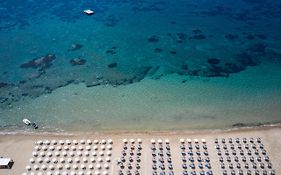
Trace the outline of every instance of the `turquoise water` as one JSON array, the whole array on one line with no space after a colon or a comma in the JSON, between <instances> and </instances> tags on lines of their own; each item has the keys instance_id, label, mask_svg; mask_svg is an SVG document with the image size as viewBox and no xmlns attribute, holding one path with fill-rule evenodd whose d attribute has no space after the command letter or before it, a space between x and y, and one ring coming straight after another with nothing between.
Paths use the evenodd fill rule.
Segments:
<instances>
[{"instance_id":1,"label":"turquoise water","mask_svg":"<svg viewBox=\"0 0 281 175\"><path fill-rule=\"evenodd\" d=\"M79 1L75 0L39 1L30 1L5 0L0 3L0 130L30 130L20 122L24 118L29 118L39 124L40 130L47 131L69 130L73 131L106 130L139 130L216 129L274 123L280 123L281 117L281 2L270 0L207 1L203 0L178 0L174 1L160 0ZM95 11L95 15L89 16L82 11L89 8Z\"/></svg>"}]
</instances>

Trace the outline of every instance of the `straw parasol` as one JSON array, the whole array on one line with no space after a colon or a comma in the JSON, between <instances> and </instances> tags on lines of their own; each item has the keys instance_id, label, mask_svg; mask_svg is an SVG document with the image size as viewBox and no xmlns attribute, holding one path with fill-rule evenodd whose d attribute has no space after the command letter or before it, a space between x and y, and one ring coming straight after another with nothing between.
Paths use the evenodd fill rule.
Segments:
<instances>
[{"instance_id":1,"label":"straw parasol","mask_svg":"<svg viewBox=\"0 0 281 175\"><path fill-rule=\"evenodd\" d=\"M103 161L101 157L100 157L96 160L100 163Z\"/></svg>"},{"instance_id":2,"label":"straw parasol","mask_svg":"<svg viewBox=\"0 0 281 175\"><path fill-rule=\"evenodd\" d=\"M46 165L42 165L41 168L43 171L46 171L47 169Z\"/></svg>"},{"instance_id":3,"label":"straw parasol","mask_svg":"<svg viewBox=\"0 0 281 175\"><path fill-rule=\"evenodd\" d=\"M87 141L87 144L91 145L92 143L92 142L89 138Z\"/></svg>"},{"instance_id":4,"label":"straw parasol","mask_svg":"<svg viewBox=\"0 0 281 175\"><path fill-rule=\"evenodd\" d=\"M94 150L91 154L93 155L91 156L97 156L97 154Z\"/></svg>"},{"instance_id":5,"label":"straw parasol","mask_svg":"<svg viewBox=\"0 0 281 175\"><path fill-rule=\"evenodd\" d=\"M112 150L112 145L108 145L107 148L108 150Z\"/></svg>"},{"instance_id":6,"label":"straw parasol","mask_svg":"<svg viewBox=\"0 0 281 175\"><path fill-rule=\"evenodd\" d=\"M53 145L57 145L57 141L56 140L52 140L51 142Z\"/></svg>"},{"instance_id":7,"label":"straw parasol","mask_svg":"<svg viewBox=\"0 0 281 175\"><path fill-rule=\"evenodd\" d=\"M92 170L94 168L92 164L91 164L87 167Z\"/></svg>"},{"instance_id":8,"label":"straw parasol","mask_svg":"<svg viewBox=\"0 0 281 175\"><path fill-rule=\"evenodd\" d=\"M78 145L78 141L76 140L74 140L72 141L74 145Z\"/></svg>"},{"instance_id":9,"label":"straw parasol","mask_svg":"<svg viewBox=\"0 0 281 175\"><path fill-rule=\"evenodd\" d=\"M78 150L77 155L81 157L82 156L82 152L80 150L79 152Z\"/></svg>"},{"instance_id":10,"label":"straw parasol","mask_svg":"<svg viewBox=\"0 0 281 175\"><path fill-rule=\"evenodd\" d=\"M54 165L49 165L49 169L52 170L56 169L55 168Z\"/></svg>"},{"instance_id":11,"label":"straw parasol","mask_svg":"<svg viewBox=\"0 0 281 175\"><path fill-rule=\"evenodd\" d=\"M68 158L67 161L68 163L72 163L73 162L71 158Z\"/></svg>"},{"instance_id":12,"label":"straw parasol","mask_svg":"<svg viewBox=\"0 0 281 175\"><path fill-rule=\"evenodd\" d=\"M151 143L154 144L155 144L155 140L153 139L151 139Z\"/></svg>"},{"instance_id":13,"label":"straw parasol","mask_svg":"<svg viewBox=\"0 0 281 175\"><path fill-rule=\"evenodd\" d=\"M67 145L71 145L71 141L70 140L66 140L65 142Z\"/></svg>"},{"instance_id":14,"label":"straw parasol","mask_svg":"<svg viewBox=\"0 0 281 175\"><path fill-rule=\"evenodd\" d=\"M111 156L112 155L111 151L107 151L107 156Z\"/></svg>"},{"instance_id":15,"label":"straw parasol","mask_svg":"<svg viewBox=\"0 0 281 175\"><path fill-rule=\"evenodd\" d=\"M106 144L106 140L104 139L102 139L101 142L101 144Z\"/></svg>"},{"instance_id":16,"label":"straw parasol","mask_svg":"<svg viewBox=\"0 0 281 175\"><path fill-rule=\"evenodd\" d=\"M55 156L59 157L60 156L60 152L56 151L55 154Z\"/></svg>"},{"instance_id":17,"label":"straw parasol","mask_svg":"<svg viewBox=\"0 0 281 175\"><path fill-rule=\"evenodd\" d=\"M110 162L110 157L106 157L105 161L106 159L106 162Z\"/></svg>"},{"instance_id":18,"label":"straw parasol","mask_svg":"<svg viewBox=\"0 0 281 175\"><path fill-rule=\"evenodd\" d=\"M82 144L85 144L85 140L81 139L83 140L80 140L81 145Z\"/></svg>"},{"instance_id":19,"label":"straw parasol","mask_svg":"<svg viewBox=\"0 0 281 175\"><path fill-rule=\"evenodd\" d=\"M98 144L100 142L97 140L92 141L95 143L93 144Z\"/></svg>"},{"instance_id":20,"label":"straw parasol","mask_svg":"<svg viewBox=\"0 0 281 175\"><path fill-rule=\"evenodd\" d=\"M32 158L28 160L30 161L29 162L32 164L36 163L34 162L36 161Z\"/></svg>"},{"instance_id":21,"label":"straw parasol","mask_svg":"<svg viewBox=\"0 0 281 175\"><path fill-rule=\"evenodd\" d=\"M47 156L49 157L52 157L52 152L47 152Z\"/></svg>"},{"instance_id":22,"label":"straw parasol","mask_svg":"<svg viewBox=\"0 0 281 175\"><path fill-rule=\"evenodd\" d=\"M88 162L87 158L83 158L83 162L86 163Z\"/></svg>"},{"instance_id":23,"label":"straw parasol","mask_svg":"<svg viewBox=\"0 0 281 175\"><path fill-rule=\"evenodd\" d=\"M50 145L51 142L49 140L45 140L44 143L46 145Z\"/></svg>"},{"instance_id":24,"label":"straw parasol","mask_svg":"<svg viewBox=\"0 0 281 175\"><path fill-rule=\"evenodd\" d=\"M89 151L91 150L91 147L90 146L86 146L86 150Z\"/></svg>"},{"instance_id":25,"label":"straw parasol","mask_svg":"<svg viewBox=\"0 0 281 175\"><path fill-rule=\"evenodd\" d=\"M127 142L127 139L123 139L123 143L127 144L128 140Z\"/></svg>"},{"instance_id":26,"label":"straw parasol","mask_svg":"<svg viewBox=\"0 0 281 175\"><path fill-rule=\"evenodd\" d=\"M54 146L50 146L49 149L50 151L54 151L55 149L55 147Z\"/></svg>"},{"instance_id":27,"label":"straw parasol","mask_svg":"<svg viewBox=\"0 0 281 175\"><path fill-rule=\"evenodd\" d=\"M38 165L34 165L33 168L34 170L38 171L39 170L39 166Z\"/></svg>"},{"instance_id":28,"label":"straw parasol","mask_svg":"<svg viewBox=\"0 0 281 175\"><path fill-rule=\"evenodd\" d=\"M101 145L100 149L101 147L101 150L105 150L105 145Z\"/></svg>"},{"instance_id":29,"label":"straw parasol","mask_svg":"<svg viewBox=\"0 0 281 175\"><path fill-rule=\"evenodd\" d=\"M38 158L37 161L37 162L42 163L43 162L42 158Z\"/></svg>"},{"instance_id":30,"label":"straw parasol","mask_svg":"<svg viewBox=\"0 0 281 175\"><path fill-rule=\"evenodd\" d=\"M133 145L135 142L135 140L134 139L130 139L130 141Z\"/></svg>"},{"instance_id":31,"label":"straw parasol","mask_svg":"<svg viewBox=\"0 0 281 175\"><path fill-rule=\"evenodd\" d=\"M78 163L80 162L80 159L79 158L75 158L75 162Z\"/></svg>"},{"instance_id":32,"label":"straw parasol","mask_svg":"<svg viewBox=\"0 0 281 175\"><path fill-rule=\"evenodd\" d=\"M94 150L98 150L98 148L96 145L94 146L93 147Z\"/></svg>"},{"instance_id":33,"label":"straw parasol","mask_svg":"<svg viewBox=\"0 0 281 175\"><path fill-rule=\"evenodd\" d=\"M94 163L95 162L95 158L90 158L90 162Z\"/></svg>"},{"instance_id":34,"label":"straw parasol","mask_svg":"<svg viewBox=\"0 0 281 175\"><path fill-rule=\"evenodd\" d=\"M47 163L50 163L50 159L49 158L45 158L45 160L43 160Z\"/></svg>"},{"instance_id":35,"label":"straw parasol","mask_svg":"<svg viewBox=\"0 0 281 175\"><path fill-rule=\"evenodd\" d=\"M56 150L61 151L62 149L62 147L61 146L57 146L56 149Z\"/></svg>"},{"instance_id":36,"label":"straw parasol","mask_svg":"<svg viewBox=\"0 0 281 175\"><path fill-rule=\"evenodd\" d=\"M38 145L43 145L43 141L41 140L39 140L35 143Z\"/></svg>"},{"instance_id":37,"label":"straw parasol","mask_svg":"<svg viewBox=\"0 0 281 175\"><path fill-rule=\"evenodd\" d=\"M40 156L43 157L45 157L46 153L45 155L45 152L40 152Z\"/></svg>"},{"instance_id":38,"label":"straw parasol","mask_svg":"<svg viewBox=\"0 0 281 175\"><path fill-rule=\"evenodd\" d=\"M83 164L81 164L80 167L82 169L86 169L86 166Z\"/></svg>"},{"instance_id":39,"label":"straw parasol","mask_svg":"<svg viewBox=\"0 0 281 175\"><path fill-rule=\"evenodd\" d=\"M64 168L65 166L65 169L69 170L71 168L69 164L65 164Z\"/></svg>"},{"instance_id":40,"label":"straw parasol","mask_svg":"<svg viewBox=\"0 0 281 175\"><path fill-rule=\"evenodd\" d=\"M40 151L40 146L37 145L33 148L37 151Z\"/></svg>"},{"instance_id":41,"label":"straw parasol","mask_svg":"<svg viewBox=\"0 0 281 175\"><path fill-rule=\"evenodd\" d=\"M31 171L31 167L30 166L26 166L26 169L27 171Z\"/></svg>"},{"instance_id":42,"label":"straw parasol","mask_svg":"<svg viewBox=\"0 0 281 175\"><path fill-rule=\"evenodd\" d=\"M38 153L36 152L32 152L32 154L34 157L38 157Z\"/></svg>"},{"instance_id":43,"label":"straw parasol","mask_svg":"<svg viewBox=\"0 0 281 175\"><path fill-rule=\"evenodd\" d=\"M63 140L59 140L59 143L60 145L64 145L64 141Z\"/></svg>"},{"instance_id":44,"label":"straw parasol","mask_svg":"<svg viewBox=\"0 0 281 175\"><path fill-rule=\"evenodd\" d=\"M113 140L112 139L108 139L107 142L109 144L113 144Z\"/></svg>"},{"instance_id":45,"label":"straw parasol","mask_svg":"<svg viewBox=\"0 0 281 175\"><path fill-rule=\"evenodd\" d=\"M106 163L105 162L104 167L105 169L109 169L109 165Z\"/></svg>"},{"instance_id":46,"label":"straw parasol","mask_svg":"<svg viewBox=\"0 0 281 175\"><path fill-rule=\"evenodd\" d=\"M97 169L101 169L101 165L99 164L97 164L96 167Z\"/></svg>"},{"instance_id":47,"label":"straw parasol","mask_svg":"<svg viewBox=\"0 0 281 175\"><path fill-rule=\"evenodd\" d=\"M142 142L143 141L139 138L138 137L137 141L140 145Z\"/></svg>"},{"instance_id":48,"label":"straw parasol","mask_svg":"<svg viewBox=\"0 0 281 175\"><path fill-rule=\"evenodd\" d=\"M104 154L103 150L102 152L101 150L99 153L100 156L103 156Z\"/></svg>"},{"instance_id":49,"label":"straw parasol","mask_svg":"<svg viewBox=\"0 0 281 175\"><path fill-rule=\"evenodd\" d=\"M81 152L83 150L83 146L79 146L78 148Z\"/></svg>"},{"instance_id":50,"label":"straw parasol","mask_svg":"<svg viewBox=\"0 0 281 175\"><path fill-rule=\"evenodd\" d=\"M65 159L64 158L60 158L59 162L60 160L60 163L65 163Z\"/></svg>"}]
</instances>

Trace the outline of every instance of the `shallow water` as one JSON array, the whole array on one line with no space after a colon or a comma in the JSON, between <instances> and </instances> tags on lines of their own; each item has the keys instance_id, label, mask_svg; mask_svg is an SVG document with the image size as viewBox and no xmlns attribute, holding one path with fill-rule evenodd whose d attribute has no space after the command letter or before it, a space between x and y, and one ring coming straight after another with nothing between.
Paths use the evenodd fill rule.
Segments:
<instances>
[{"instance_id":1,"label":"shallow water","mask_svg":"<svg viewBox=\"0 0 281 175\"><path fill-rule=\"evenodd\" d=\"M210 2L205 0L191 1L142 0L96 1L59 0L54 2L44 1L7 1L0 1L0 130L30 130L20 122L25 117L37 122L43 131L72 130L84 131L119 130L169 130L218 129L267 123L276 123L281 121L281 41L281 4L275 1L245 0L224 2L218 0ZM96 13L91 16L83 15L83 9L92 8Z\"/></svg>"}]
</instances>

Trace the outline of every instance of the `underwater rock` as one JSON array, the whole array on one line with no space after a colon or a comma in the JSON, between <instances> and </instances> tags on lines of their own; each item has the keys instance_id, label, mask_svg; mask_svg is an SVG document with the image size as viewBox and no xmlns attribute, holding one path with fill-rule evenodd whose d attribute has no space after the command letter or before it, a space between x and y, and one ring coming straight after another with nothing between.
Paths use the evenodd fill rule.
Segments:
<instances>
[{"instance_id":1,"label":"underwater rock","mask_svg":"<svg viewBox=\"0 0 281 175\"><path fill-rule=\"evenodd\" d=\"M206 36L202 34L197 34L199 35L195 35L191 38L197 40L202 40L208 38Z\"/></svg>"},{"instance_id":2,"label":"underwater rock","mask_svg":"<svg viewBox=\"0 0 281 175\"><path fill-rule=\"evenodd\" d=\"M83 45L79 44L72 44L68 50L69 51L75 51L80 49L84 46Z\"/></svg>"},{"instance_id":3,"label":"underwater rock","mask_svg":"<svg viewBox=\"0 0 281 175\"><path fill-rule=\"evenodd\" d=\"M117 67L117 63L115 61L114 63L108 64L108 68L113 68Z\"/></svg>"},{"instance_id":4,"label":"underwater rock","mask_svg":"<svg viewBox=\"0 0 281 175\"><path fill-rule=\"evenodd\" d=\"M175 51L170 51L170 54L175 55L176 55L177 52Z\"/></svg>"},{"instance_id":5,"label":"underwater rock","mask_svg":"<svg viewBox=\"0 0 281 175\"><path fill-rule=\"evenodd\" d=\"M236 55L236 60L241 64L246 67L247 66L256 66L260 64L260 61L255 57L245 52L241 53Z\"/></svg>"},{"instance_id":6,"label":"underwater rock","mask_svg":"<svg viewBox=\"0 0 281 175\"><path fill-rule=\"evenodd\" d=\"M225 38L231 41L234 41L238 39L240 37L238 35L232 34L227 34L226 33Z\"/></svg>"},{"instance_id":7,"label":"underwater rock","mask_svg":"<svg viewBox=\"0 0 281 175\"><path fill-rule=\"evenodd\" d=\"M108 51L107 49L106 54L112 54L113 55L117 53L117 52L111 49L109 50Z\"/></svg>"},{"instance_id":8,"label":"underwater rock","mask_svg":"<svg viewBox=\"0 0 281 175\"><path fill-rule=\"evenodd\" d=\"M85 61L87 60L79 58L75 58L70 60L70 64L74 66L79 65L83 65L87 62Z\"/></svg>"},{"instance_id":9,"label":"underwater rock","mask_svg":"<svg viewBox=\"0 0 281 175\"><path fill-rule=\"evenodd\" d=\"M203 32L199 29L195 29L191 31L195 34L201 34Z\"/></svg>"},{"instance_id":10,"label":"underwater rock","mask_svg":"<svg viewBox=\"0 0 281 175\"><path fill-rule=\"evenodd\" d=\"M219 64L220 63L220 59L215 58L211 58L207 60L209 64Z\"/></svg>"},{"instance_id":11,"label":"underwater rock","mask_svg":"<svg viewBox=\"0 0 281 175\"><path fill-rule=\"evenodd\" d=\"M108 27L114 27L118 24L121 19L117 17L114 15L110 15L105 19L104 24Z\"/></svg>"},{"instance_id":12,"label":"underwater rock","mask_svg":"<svg viewBox=\"0 0 281 175\"><path fill-rule=\"evenodd\" d=\"M247 48L247 51L254 53L256 53L265 54L265 53L267 46L265 44L261 43L257 43L255 44L254 44Z\"/></svg>"},{"instance_id":13,"label":"underwater rock","mask_svg":"<svg viewBox=\"0 0 281 175\"><path fill-rule=\"evenodd\" d=\"M147 39L148 41L148 42L152 43L156 43L159 42L159 37L155 35L152 36Z\"/></svg>"},{"instance_id":14,"label":"underwater rock","mask_svg":"<svg viewBox=\"0 0 281 175\"><path fill-rule=\"evenodd\" d=\"M177 33L177 36L179 40L186 40L187 36L186 34L182 33Z\"/></svg>"},{"instance_id":15,"label":"underwater rock","mask_svg":"<svg viewBox=\"0 0 281 175\"><path fill-rule=\"evenodd\" d=\"M52 61L56 59L56 56L53 54L48 54L45 56L33 59L30 61L26 63L24 63L21 65L19 66L22 68L31 68L35 69L37 68L41 68L41 70L43 70L50 67L52 65Z\"/></svg>"},{"instance_id":16,"label":"underwater rock","mask_svg":"<svg viewBox=\"0 0 281 175\"><path fill-rule=\"evenodd\" d=\"M188 70L188 65L187 64L183 64L181 67L181 69L186 70Z\"/></svg>"},{"instance_id":17,"label":"underwater rock","mask_svg":"<svg viewBox=\"0 0 281 175\"><path fill-rule=\"evenodd\" d=\"M7 86L8 84L9 83L1 82L0 83L0 88L3 88Z\"/></svg>"},{"instance_id":18,"label":"underwater rock","mask_svg":"<svg viewBox=\"0 0 281 175\"><path fill-rule=\"evenodd\" d=\"M155 48L154 51L155 53L159 53L163 51L163 49L159 48Z\"/></svg>"}]
</instances>

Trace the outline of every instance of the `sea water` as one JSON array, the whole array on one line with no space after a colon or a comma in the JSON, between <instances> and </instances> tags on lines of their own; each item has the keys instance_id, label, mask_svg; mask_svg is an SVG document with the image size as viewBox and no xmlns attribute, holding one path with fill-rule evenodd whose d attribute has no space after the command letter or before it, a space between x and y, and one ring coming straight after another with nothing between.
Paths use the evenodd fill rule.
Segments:
<instances>
[{"instance_id":1,"label":"sea water","mask_svg":"<svg viewBox=\"0 0 281 175\"><path fill-rule=\"evenodd\" d=\"M0 129L11 131L32 131L22 123L22 119L27 118L37 123L42 131L95 131L136 130L140 131L155 130L176 130L221 129L243 126L280 123L281 115L281 2L272 0L231 0L227 1L185 0L170 1L166 0L84 0L30 1L3 0L0 4ZM86 8L95 11L94 15L89 16L83 13Z\"/></svg>"}]
</instances>

